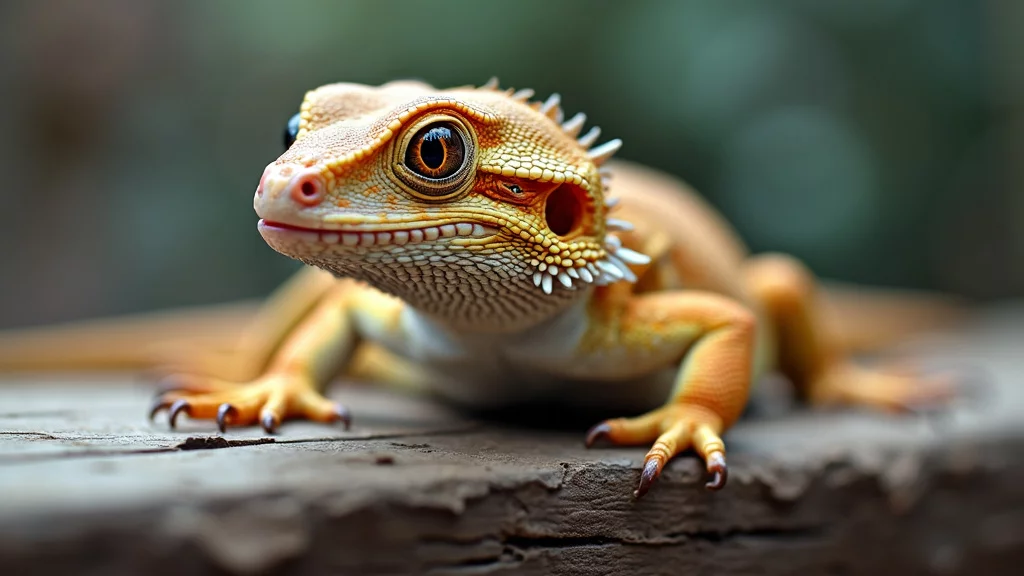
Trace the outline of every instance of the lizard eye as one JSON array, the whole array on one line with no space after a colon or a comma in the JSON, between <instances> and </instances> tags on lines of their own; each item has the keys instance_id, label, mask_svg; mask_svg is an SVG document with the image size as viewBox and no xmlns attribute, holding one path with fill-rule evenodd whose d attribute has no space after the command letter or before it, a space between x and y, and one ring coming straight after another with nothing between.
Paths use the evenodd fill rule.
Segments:
<instances>
[{"instance_id":1,"label":"lizard eye","mask_svg":"<svg viewBox=\"0 0 1024 576\"><path fill-rule=\"evenodd\" d=\"M474 136L459 118L444 114L440 119L436 116L411 126L395 150L394 174L409 191L427 200L441 200L453 197L465 191L470 182L475 146Z\"/></svg>"},{"instance_id":2,"label":"lizard eye","mask_svg":"<svg viewBox=\"0 0 1024 576\"><path fill-rule=\"evenodd\" d=\"M288 121L285 128L283 137L284 147L287 151L295 141L299 130L300 122L300 114L296 113Z\"/></svg>"},{"instance_id":3,"label":"lizard eye","mask_svg":"<svg viewBox=\"0 0 1024 576\"><path fill-rule=\"evenodd\" d=\"M419 130L410 141L405 156L405 164L414 173L431 180L441 180L452 176L463 166L465 157L465 141L456 127L448 122L439 122L425 126Z\"/></svg>"}]
</instances>

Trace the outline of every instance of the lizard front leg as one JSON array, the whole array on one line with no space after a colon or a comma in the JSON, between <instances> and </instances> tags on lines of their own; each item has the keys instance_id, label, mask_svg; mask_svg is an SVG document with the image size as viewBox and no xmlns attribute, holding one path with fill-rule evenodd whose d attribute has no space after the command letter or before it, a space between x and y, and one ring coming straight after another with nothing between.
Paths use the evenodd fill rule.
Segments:
<instances>
[{"instance_id":1,"label":"lizard front leg","mask_svg":"<svg viewBox=\"0 0 1024 576\"><path fill-rule=\"evenodd\" d=\"M646 493L665 465L673 456L691 447L706 461L707 470L714 476L706 486L711 489L722 489L727 479L726 450L720 435L738 419L747 402L752 376L756 321L753 313L730 299L710 293L673 291L629 297L621 312L599 322L595 330L605 332L605 345L625 348L626 356L639 363L650 362L666 353L681 359L674 387L666 405L637 417L607 420L592 428L587 436L588 447L601 437L617 444L653 444L645 458L640 482L635 494L639 497Z\"/></svg>"},{"instance_id":2,"label":"lizard front leg","mask_svg":"<svg viewBox=\"0 0 1024 576\"><path fill-rule=\"evenodd\" d=\"M290 333L275 353L264 373L248 383L237 383L210 376L182 374L171 377L169 389L157 398L151 411L151 417L163 409L169 410L169 420L172 428L181 412L196 419L215 419L222 432L229 425L236 426L249 425L259 422L267 432L273 432L284 418L305 418L323 422L342 421L347 427L350 421L349 413L344 407L325 398L321 391L348 361L359 340L350 312L359 288L350 282L339 282L336 288L324 295L320 301Z\"/></svg>"}]
</instances>

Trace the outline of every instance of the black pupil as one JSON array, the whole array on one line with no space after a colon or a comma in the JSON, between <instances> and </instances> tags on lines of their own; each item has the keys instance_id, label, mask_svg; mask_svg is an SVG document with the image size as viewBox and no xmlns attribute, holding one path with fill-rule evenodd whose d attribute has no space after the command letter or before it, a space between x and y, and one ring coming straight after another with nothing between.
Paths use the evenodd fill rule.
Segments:
<instances>
[{"instance_id":1,"label":"black pupil","mask_svg":"<svg viewBox=\"0 0 1024 576\"><path fill-rule=\"evenodd\" d=\"M431 169L438 169L443 165L446 155L446 143L451 142L453 137L450 129L446 127L434 127L427 132L423 137L420 147L420 158L424 165Z\"/></svg>"},{"instance_id":2,"label":"black pupil","mask_svg":"<svg viewBox=\"0 0 1024 576\"><path fill-rule=\"evenodd\" d=\"M300 114L297 113L290 118L286 126L284 133L284 146L286 150L289 149L296 139L299 130L300 118Z\"/></svg>"}]
</instances>

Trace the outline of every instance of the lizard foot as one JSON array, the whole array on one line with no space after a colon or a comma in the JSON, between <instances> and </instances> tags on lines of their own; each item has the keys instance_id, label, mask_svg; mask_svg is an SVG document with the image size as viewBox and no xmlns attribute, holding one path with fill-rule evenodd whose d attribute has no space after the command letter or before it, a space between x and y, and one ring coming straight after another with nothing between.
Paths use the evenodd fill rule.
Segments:
<instances>
[{"instance_id":1,"label":"lizard foot","mask_svg":"<svg viewBox=\"0 0 1024 576\"><path fill-rule=\"evenodd\" d=\"M670 404L635 418L620 418L607 420L593 427L587 434L586 445L590 448L598 439L605 439L614 444L627 445L654 443L645 457L639 485L633 495L638 498L646 494L666 464L672 457L689 448L693 448L706 461L706 469L712 477L705 487L711 490L719 490L725 486L728 474L724 444L719 435L722 428L722 419L706 408L690 404Z\"/></svg>"},{"instance_id":2,"label":"lizard foot","mask_svg":"<svg viewBox=\"0 0 1024 576\"><path fill-rule=\"evenodd\" d=\"M150 419L163 410L168 410L170 427L174 429L178 415L183 413L194 419L214 419L222 433L229 426L245 426L259 423L267 433L273 433L285 418L304 418L321 422L342 422L347 430L352 419L346 408L327 399L303 378L289 374L268 374L250 383L240 384L209 378L190 376L174 376L162 384L150 410Z\"/></svg>"},{"instance_id":3,"label":"lizard foot","mask_svg":"<svg viewBox=\"0 0 1024 576\"><path fill-rule=\"evenodd\" d=\"M844 363L830 369L821 377L812 383L809 390L809 396L812 403L820 405L839 404L866 407L887 412L904 413L929 413L944 408L962 393L957 386L958 377L950 371L940 372L928 371L906 365L896 365L879 369L868 369Z\"/></svg>"}]
</instances>

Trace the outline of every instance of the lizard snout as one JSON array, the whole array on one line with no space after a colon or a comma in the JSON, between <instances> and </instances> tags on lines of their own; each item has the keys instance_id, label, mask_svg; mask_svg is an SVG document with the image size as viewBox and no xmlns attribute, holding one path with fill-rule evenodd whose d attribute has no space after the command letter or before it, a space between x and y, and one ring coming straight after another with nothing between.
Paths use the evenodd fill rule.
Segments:
<instances>
[{"instance_id":1,"label":"lizard snout","mask_svg":"<svg viewBox=\"0 0 1024 576\"><path fill-rule=\"evenodd\" d=\"M257 199L265 197L267 201L276 201L288 197L303 206L315 206L323 199L325 191L325 183L318 170L290 164L271 164L266 168L256 191Z\"/></svg>"},{"instance_id":2,"label":"lizard snout","mask_svg":"<svg viewBox=\"0 0 1024 576\"><path fill-rule=\"evenodd\" d=\"M319 170L294 164L271 164L265 170L256 191L254 202L257 213L293 212L296 208L307 208L319 205L326 195L326 183Z\"/></svg>"}]
</instances>

